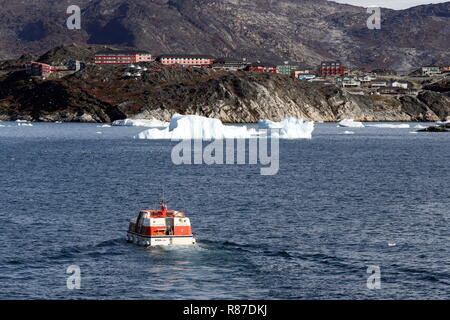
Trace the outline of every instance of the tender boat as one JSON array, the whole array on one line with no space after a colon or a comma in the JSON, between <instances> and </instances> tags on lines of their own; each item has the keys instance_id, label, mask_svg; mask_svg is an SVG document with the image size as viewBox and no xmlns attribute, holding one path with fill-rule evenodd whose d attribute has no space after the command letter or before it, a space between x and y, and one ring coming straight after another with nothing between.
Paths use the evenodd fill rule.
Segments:
<instances>
[{"instance_id":1,"label":"tender boat","mask_svg":"<svg viewBox=\"0 0 450 320\"><path fill-rule=\"evenodd\" d=\"M196 241L192 233L190 221L182 211L168 210L165 199L161 199L160 203L161 207L160 210L155 210L149 209L140 211L137 217L132 219L130 222L127 234L127 241L143 246L157 246L180 245L192 245L196 243Z\"/></svg>"}]
</instances>

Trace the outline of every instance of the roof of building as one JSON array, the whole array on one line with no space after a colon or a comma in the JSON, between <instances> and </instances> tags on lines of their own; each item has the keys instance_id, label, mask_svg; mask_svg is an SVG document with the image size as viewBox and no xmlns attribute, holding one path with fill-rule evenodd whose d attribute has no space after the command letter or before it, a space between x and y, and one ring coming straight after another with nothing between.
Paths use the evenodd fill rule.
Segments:
<instances>
[{"instance_id":1,"label":"roof of building","mask_svg":"<svg viewBox=\"0 0 450 320\"><path fill-rule=\"evenodd\" d=\"M98 55L106 55L117 54L121 55L130 54L128 55L137 54L150 54L149 52L141 50L103 50L105 51L100 51L95 54Z\"/></svg>"},{"instance_id":2,"label":"roof of building","mask_svg":"<svg viewBox=\"0 0 450 320\"><path fill-rule=\"evenodd\" d=\"M209 59L215 59L215 57L211 55L197 54L164 54L158 56L157 59L166 58L192 58Z\"/></svg>"},{"instance_id":3,"label":"roof of building","mask_svg":"<svg viewBox=\"0 0 450 320\"><path fill-rule=\"evenodd\" d=\"M249 63L241 58L225 57L220 57L215 60L215 63L242 63L247 64Z\"/></svg>"},{"instance_id":4,"label":"roof of building","mask_svg":"<svg viewBox=\"0 0 450 320\"><path fill-rule=\"evenodd\" d=\"M244 68L247 64L240 62L242 63L234 63L229 62L225 63L213 63L212 66L214 68L226 68L233 67L240 68Z\"/></svg>"},{"instance_id":5,"label":"roof of building","mask_svg":"<svg viewBox=\"0 0 450 320\"><path fill-rule=\"evenodd\" d=\"M372 83L387 83L387 81L385 80L375 79L377 80L373 80Z\"/></svg>"},{"instance_id":6,"label":"roof of building","mask_svg":"<svg viewBox=\"0 0 450 320\"><path fill-rule=\"evenodd\" d=\"M277 66L271 63L261 62L254 62L250 64L250 66L255 67L269 67L274 68Z\"/></svg>"}]
</instances>

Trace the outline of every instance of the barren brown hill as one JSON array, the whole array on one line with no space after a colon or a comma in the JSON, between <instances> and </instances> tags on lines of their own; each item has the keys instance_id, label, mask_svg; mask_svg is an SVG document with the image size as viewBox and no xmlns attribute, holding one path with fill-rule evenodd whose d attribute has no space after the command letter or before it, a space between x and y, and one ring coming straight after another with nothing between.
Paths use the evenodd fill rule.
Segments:
<instances>
[{"instance_id":1,"label":"barren brown hill","mask_svg":"<svg viewBox=\"0 0 450 320\"><path fill-rule=\"evenodd\" d=\"M309 64L315 64L324 59L339 59L351 66L393 68L402 71L409 71L422 64L450 63L450 2L416 7L399 11L382 9L382 30L367 30L366 21L369 15L364 8L340 4L323 0L143 0L80 0L76 2L82 7L82 30L68 30L65 25L67 17L66 10L72 1L42 0L16 1L0 0L0 58L15 58L25 53L33 54L42 53L61 44L80 43L135 47L148 50L155 54L174 52L206 53L221 56L234 56L277 61L303 61Z\"/></svg>"}]
</instances>

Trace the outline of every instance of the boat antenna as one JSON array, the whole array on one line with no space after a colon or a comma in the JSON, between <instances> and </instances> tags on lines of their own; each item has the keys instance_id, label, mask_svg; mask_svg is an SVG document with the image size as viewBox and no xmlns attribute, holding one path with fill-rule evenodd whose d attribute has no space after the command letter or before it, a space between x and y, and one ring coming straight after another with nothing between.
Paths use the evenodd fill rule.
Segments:
<instances>
[{"instance_id":1,"label":"boat antenna","mask_svg":"<svg viewBox=\"0 0 450 320\"><path fill-rule=\"evenodd\" d=\"M160 201L161 206L167 208L166 204L169 203L165 200L165 196L164 187L162 189L162 193Z\"/></svg>"}]
</instances>

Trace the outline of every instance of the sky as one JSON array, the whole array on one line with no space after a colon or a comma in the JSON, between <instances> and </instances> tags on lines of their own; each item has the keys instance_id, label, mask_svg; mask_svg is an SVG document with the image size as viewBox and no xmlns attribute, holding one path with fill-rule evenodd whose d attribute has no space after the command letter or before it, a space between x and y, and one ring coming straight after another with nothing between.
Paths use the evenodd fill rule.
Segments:
<instances>
[{"instance_id":1,"label":"sky","mask_svg":"<svg viewBox=\"0 0 450 320\"><path fill-rule=\"evenodd\" d=\"M439 1L433 0L332 0L340 3L345 3L354 5L367 7L372 6L377 6L389 8L394 9L403 9L419 5L434 3L440 3L450 1L448 0L443 0Z\"/></svg>"}]
</instances>

